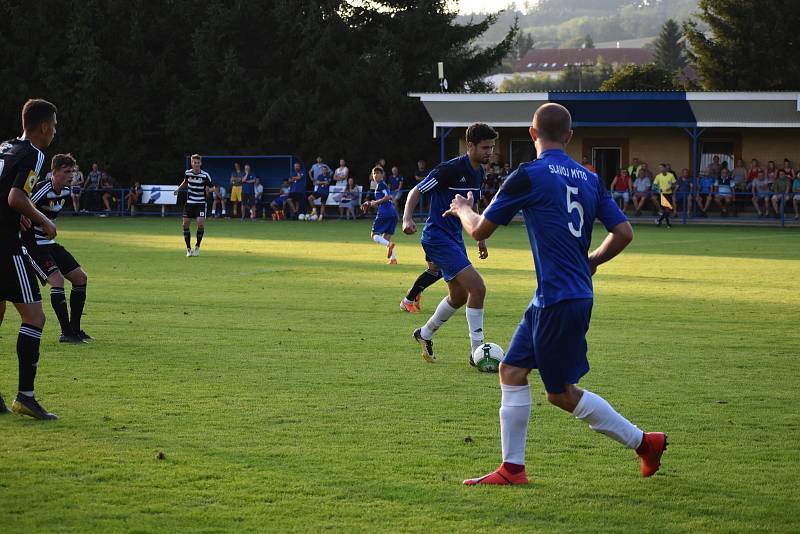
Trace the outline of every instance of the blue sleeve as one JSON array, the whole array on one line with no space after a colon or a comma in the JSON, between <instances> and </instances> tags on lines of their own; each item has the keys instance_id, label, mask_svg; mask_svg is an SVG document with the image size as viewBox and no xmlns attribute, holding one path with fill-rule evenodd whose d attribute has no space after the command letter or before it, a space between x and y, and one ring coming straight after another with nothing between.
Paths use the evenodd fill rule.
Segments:
<instances>
[{"instance_id":1,"label":"blue sleeve","mask_svg":"<svg viewBox=\"0 0 800 534\"><path fill-rule=\"evenodd\" d=\"M453 167L449 165L442 164L433 169L423 180L416 185L416 188L422 193L428 193L438 189L447 188L452 182Z\"/></svg>"},{"instance_id":2,"label":"blue sleeve","mask_svg":"<svg viewBox=\"0 0 800 534\"><path fill-rule=\"evenodd\" d=\"M597 213L596 217L604 224L605 228L609 231L619 224L628 220L615 201L600 179L596 177L597 183L598 198Z\"/></svg>"},{"instance_id":3,"label":"blue sleeve","mask_svg":"<svg viewBox=\"0 0 800 534\"><path fill-rule=\"evenodd\" d=\"M520 168L518 168L507 177L494 198L482 215L491 222L500 225L507 225L513 218L517 212L526 207L530 199L530 195L532 188L531 180L526 171Z\"/></svg>"}]
</instances>

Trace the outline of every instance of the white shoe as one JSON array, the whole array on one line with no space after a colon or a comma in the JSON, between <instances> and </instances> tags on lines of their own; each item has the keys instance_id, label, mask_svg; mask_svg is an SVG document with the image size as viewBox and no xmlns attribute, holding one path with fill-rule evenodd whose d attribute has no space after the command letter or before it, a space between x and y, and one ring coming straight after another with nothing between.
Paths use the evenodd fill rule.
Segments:
<instances>
[{"instance_id":1,"label":"white shoe","mask_svg":"<svg viewBox=\"0 0 800 534\"><path fill-rule=\"evenodd\" d=\"M193 256L198 257L200 254L200 247L198 246L196 246L193 253Z\"/></svg>"},{"instance_id":2,"label":"white shoe","mask_svg":"<svg viewBox=\"0 0 800 534\"><path fill-rule=\"evenodd\" d=\"M187 249L186 256L187 257L191 257L192 255L192 251L191 249Z\"/></svg>"}]
</instances>

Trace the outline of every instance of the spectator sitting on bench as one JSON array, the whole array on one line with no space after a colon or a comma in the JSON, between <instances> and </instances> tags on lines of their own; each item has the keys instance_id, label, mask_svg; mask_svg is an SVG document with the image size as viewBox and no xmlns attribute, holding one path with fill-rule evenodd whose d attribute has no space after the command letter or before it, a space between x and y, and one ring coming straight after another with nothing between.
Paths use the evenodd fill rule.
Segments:
<instances>
[{"instance_id":1,"label":"spectator sitting on bench","mask_svg":"<svg viewBox=\"0 0 800 534\"><path fill-rule=\"evenodd\" d=\"M759 218L764 217L769 215L769 202L771 194L768 181L763 170L759 170L756 178L752 183L751 189L752 193L752 202ZM761 210L761 202L763 201L764 211Z\"/></svg>"},{"instance_id":2,"label":"spectator sitting on bench","mask_svg":"<svg viewBox=\"0 0 800 534\"><path fill-rule=\"evenodd\" d=\"M103 172L100 179L99 189L102 193L102 200L104 207L104 211L110 212L112 203L116 202L116 198L113 192L114 186L113 178L105 172Z\"/></svg>"},{"instance_id":3,"label":"spectator sitting on bench","mask_svg":"<svg viewBox=\"0 0 800 534\"><path fill-rule=\"evenodd\" d=\"M355 220L356 218L354 207L358 203L358 199L356 198L359 194L354 182L354 178L348 178L346 186L340 197L339 212L340 219L344 218L347 220L351 219Z\"/></svg>"},{"instance_id":4,"label":"spectator sitting on bench","mask_svg":"<svg viewBox=\"0 0 800 534\"><path fill-rule=\"evenodd\" d=\"M213 217L216 218L218 217L217 212L218 203L221 207L221 215L223 218L226 217L226 189L218 184L214 186L212 194L212 201L211 212Z\"/></svg>"},{"instance_id":5,"label":"spectator sitting on bench","mask_svg":"<svg viewBox=\"0 0 800 534\"><path fill-rule=\"evenodd\" d=\"M131 216L135 216L136 212L136 206L140 203L142 194L142 188L140 182L136 181L130 189L126 195L126 204Z\"/></svg>"},{"instance_id":6,"label":"spectator sitting on bench","mask_svg":"<svg viewBox=\"0 0 800 534\"><path fill-rule=\"evenodd\" d=\"M281 220L286 218L287 216L286 210L289 210L288 218L293 218L297 212L297 208L291 196L291 186L289 180L284 180L280 189L280 195L270 203L273 214L273 220Z\"/></svg>"},{"instance_id":7,"label":"spectator sitting on bench","mask_svg":"<svg viewBox=\"0 0 800 534\"><path fill-rule=\"evenodd\" d=\"M791 188L791 178L786 173L784 169L780 169L778 172L778 176L775 181L772 192L771 201L775 217L779 217L781 210L781 203L788 199Z\"/></svg>"}]
</instances>

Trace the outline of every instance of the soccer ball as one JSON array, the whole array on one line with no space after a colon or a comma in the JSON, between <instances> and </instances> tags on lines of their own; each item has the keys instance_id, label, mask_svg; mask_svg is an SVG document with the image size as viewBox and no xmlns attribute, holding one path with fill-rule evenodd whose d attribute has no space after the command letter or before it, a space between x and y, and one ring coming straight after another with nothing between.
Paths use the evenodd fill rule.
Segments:
<instances>
[{"instance_id":1,"label":"soccer ball","mask_svg":"<svg viewBox=\"0 0 800 534\"><path fill-rule=\"evenodd\" d=\"M306 220L306 215L301 213L301 214L298 215L298 220L302 221Z\"/></svg>"},{"instance_id":2,"label":"soccer ball","mask_svg":"<svg viewBox=\"0 0 800 534\"><path fill-rule=\"evenodd\" d=\"M500 362L504 356L504 351L498 344L486 342L480 345L475 349L472 355L472 361L480 372L498 372Z\"/></svg>"},{"instance_id":3,"label":"soccer ball","mask_svg":"<svg viewBox=\"0 0 800 534\"><path fill-rule=\"evenodd\" d=\"M316 214L311 214L309 218L308 219L312 221L316 221L318 217L317 216Z\"/></svg>"}]
</instances>

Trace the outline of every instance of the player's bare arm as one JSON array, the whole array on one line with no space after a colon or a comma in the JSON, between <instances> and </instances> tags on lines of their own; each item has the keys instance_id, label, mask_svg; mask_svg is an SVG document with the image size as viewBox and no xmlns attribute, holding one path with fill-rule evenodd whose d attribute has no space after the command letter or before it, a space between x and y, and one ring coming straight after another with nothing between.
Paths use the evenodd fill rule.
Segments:
<instances>
[{"instance_id":1,"label":"player's bare arm","mask_svg":"<svg viewBox=\"0 0 800 534\"><path fill-rule=\"evenodd\" d=\"M598 266L612 259L620 253L633 240L633 232L632 227L628 221L626 221L614 226L598 248L589 254L589 263L592 275L595 273Z\"/></svg>"},{"instance_id":2,"label":"player's bare arm","mask_svg":"<svg viewBox=\"0 0 800 534\"><path fill-rule=\"evenodd\" d=\"M179 194L179 191L186 187L187 183L187 179L184 178L184 179L178 187L174 190L173 194L176 196Z\"/></svg>"},{"instance_id":3,"label":"player's bare arm","mask_svg":"<svg viewBox=\"0 0 800 534\"><path fill-rule=\"evenodd\" d=\"M57 233L55 224L34 206L25 192L19 188L13 187L9 190L8 201L8 205L13 209L31 221L39 225L43 230L48 239L54 239Z\"/></svg>"},{"instance_id":4,"label":"player's bare arm","mask_svg":"<svg viewBox=\"0 0 800 534\"><path fill-rule=\"evenodd\" d=\"M472 238L479 242L484 241L490 237L498 226L473 210L474 200L472 193L469 191L466 198L460 195L456 195L452 202L449 210L442 215L447 216L455 216L460 219L463 227Z\"/></svg>"},{"instance_id":5,"label":"player's bare arm","mask_svg":"<svg viewBox=\"0 0 800 534\"><path fill-rule=\"evenodd\" d=\"M417 230L416 224L413 220L413 213L414 207L418 204L421 193L415 186L409 192L404 209L403 218L403 232L410 235L415 233Z\"/></svg>"}]
</instances>

